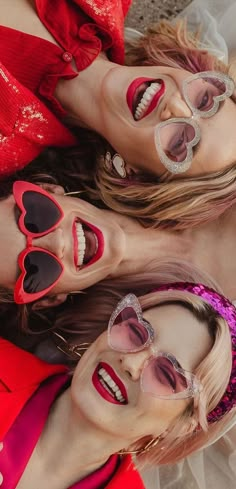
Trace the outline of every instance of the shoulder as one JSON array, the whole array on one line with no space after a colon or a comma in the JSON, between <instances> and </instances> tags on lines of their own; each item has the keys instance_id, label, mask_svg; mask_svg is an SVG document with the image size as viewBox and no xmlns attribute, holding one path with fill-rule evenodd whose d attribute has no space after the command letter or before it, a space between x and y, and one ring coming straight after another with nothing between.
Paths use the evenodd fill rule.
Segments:
<instances>
[{"instance_id":1,"label":"shoulder","mask_svg":"<svg viewBox=\"0 0 236 489\"><path fill-rule=\"evenodd\" d=\"M63 372L67 369L61 365L52 365L45 362L28 352L20 348L8 341L0 337L0 383L4 385L8 390L12 391L21 388L26 388L35 384L39 384L46 378L57 373ZM2 389L0 386L0 390L2 393Z\"/></svg>"},{"instance_id":2,"label":"shoulder","mask_svg":"<svg viewBox=\"0 0 236 489\"><path fill-rule=\"evenodd\" d=\"M2 439L26 403L44 380L53 375L67 371L66 367L62 365L51 365L39 359L33 355L17 347L7 340L0 338L0 438Z\"/></svg>"}]
</instances>

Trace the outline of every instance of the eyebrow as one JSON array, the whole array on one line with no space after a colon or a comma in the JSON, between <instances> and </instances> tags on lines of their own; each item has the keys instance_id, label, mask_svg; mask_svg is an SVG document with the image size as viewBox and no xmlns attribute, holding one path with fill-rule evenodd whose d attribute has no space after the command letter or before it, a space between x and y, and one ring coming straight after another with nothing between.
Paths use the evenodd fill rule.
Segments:
<instances>
[{"instance_id":1,"label":"eyebrow","mask_svg":"<svg viewBox=\"0 0 236 489\"><path fill-rule=\"evenodd\" d=\"M193 158L195 158L199 152L199 151L201 147L201 139L200 139L197 144L193 147Z\"/></svg>"}]
</instances>

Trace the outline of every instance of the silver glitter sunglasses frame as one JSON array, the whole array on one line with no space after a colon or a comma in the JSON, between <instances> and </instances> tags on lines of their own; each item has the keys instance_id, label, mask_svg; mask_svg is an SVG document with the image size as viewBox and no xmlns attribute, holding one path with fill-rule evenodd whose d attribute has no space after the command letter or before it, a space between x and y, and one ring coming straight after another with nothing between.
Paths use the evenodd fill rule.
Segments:
<instances>
[{"instance_id":1,"label":"silver glitter sunglasses frame","mask_svg":"<svg viewBox=\"0 0 236 489\"><path fill-rule=\"evenodd\" d=\"M182 93L185 101L192 113L193 114L191 118L172 118L157 125L155 129L155 143L158 154L162 163L168 171L174 174L178 174L186 172L191 166L193 155L193 147L201 140L201 129L196 121L200 118L209 118L216 114L219 108L220 102L221 102L232 96L235 89L235 84L232 78L225 74L214 71L206 71L204 72L200 72L189 77L182 82ZM162 147L160 135L161 129L173 123L186 123L193 127L195 134L194 138L188 143L186 143L187 151L186 158L181 162L174 162L167 156ZM187 87L192 81L200 78L205 79L216 79L225 84L226 90L223 94L213 97L214 101L213 107L206 112L202 112L193 106L188 96Z\"/></svg>"},{"instance_id":2,"label":"silver glitter sunglasses frame","mask_svg":"<svg viewBox=\"0 0 236 489\"><path fill-rule=\"evenodd\" d=\"M153 352L148 359L144 362L140 380L142 391L148 393L154 397L162 399L177 400L181 399L192 398L199 394L201 390L201 385L195 375L179 367L179 365L175 357L170 353L160 351L156 352ZM148 322L143 319L142 313L142 309L137 297L131 293L127 295L118 303L109 320L107 333L108 337L108 343L111 349L121 352L128 353L135 353L149 347L153 343L155 335L154 329ZM171 362L175 370L186 378L188 386L184 391L176 393L173 392L170 396L157 395L146 390L143 380L143 372L152 360L158 357L165 357ZM133 309L140 324L144 326L148 333L148 338L146 342L138 348L130 350L123 350L115 348L112 344L111 339L111 330L118 315L127 307Z\"/></svg>"}]
</instances>

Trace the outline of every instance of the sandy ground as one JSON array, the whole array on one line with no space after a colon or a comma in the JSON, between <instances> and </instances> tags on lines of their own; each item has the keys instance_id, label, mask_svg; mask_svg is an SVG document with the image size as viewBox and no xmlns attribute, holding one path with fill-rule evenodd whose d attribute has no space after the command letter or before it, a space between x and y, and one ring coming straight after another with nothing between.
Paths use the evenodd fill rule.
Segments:
<instances>
[{"instance_id":1,"label":"sandy ground","mask_svg":"<svg viewBox=\"0 0 236 489\"><path fill-rule=\"evenodd\" d=\"M127 18L127 26L135 28L141 31L149 24L160 20L161 19L169 19L174 17L180 12L188 5L191 3L191 0L133 0L131 9Z\"/></svg>"}]
</instances>

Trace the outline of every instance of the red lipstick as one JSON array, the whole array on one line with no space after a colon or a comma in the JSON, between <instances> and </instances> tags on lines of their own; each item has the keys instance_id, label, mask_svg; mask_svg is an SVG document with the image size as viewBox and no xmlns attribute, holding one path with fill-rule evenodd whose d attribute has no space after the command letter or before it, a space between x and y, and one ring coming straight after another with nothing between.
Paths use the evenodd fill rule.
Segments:
<instances>
[{"instance_id":1,"label":"red lipstick","mask_svg":"<svg viewBox=\"0 0 236 489\"><path fill-rule=\"evenodd\" d=\"M76 224L77 220L76 219L73 223L72 230L73 239L74 247L74 261L75 267L77 270L78 258L78 240L76 230Z\"/></svg>"},{"instance_id":2,"label":"red lipstick","mask_svg":"<svg viewBox=\"0 0 236 489\"><path fill-rule=\"evenodd\" d=\"M83 223L89 228L93 231L97 239L97 250L94 256L93 257L85 266L90 266L101 258L103 254L105 245L104 240L103 232L94 225L85 221L86 220L81 220L82 224Z\"/></svg>"},{"instance_id":3,"label":"red lipstick","mask_svg":"<svg viewBox=\"0 0 236 489\"><path fill-rule=\"evenodd\" d=\"M97 261L102 257L104 250L104 237L102 232L95 226L77 217L73 222L72 227L73 246L74 252L74 263L77 270L78 270L78 250L80 245L76 229L76 223L80 223L82 226L84 225L83 229L86 241L86 246L85 257L88 253L90 259L79 268L84 268L91 265ZM92 250L91 247L91 236L92 238ZM89 255L93 255L91 259ZM90 239L88 238L90 234ZM90 241L90 246L88 245Z\"/></svg>"},{"instance_id":4,"label":"red lipstick","mask_svg":"<svg viewBox=\"0 0 236 489\"><path fill-rule=\"evenodd\" d=\"M123 383L110 365L104 362L100 362L96 368L93 374L92 378L92 382L97 392L107 401L111 403L120 405L124 405L128 403L128 397L126 389ZM100 369L104 369L106 373L111 377L111 379L116 385L119 389L124 400L125 401L120 401L116 398L115 394L112 390L106 383L102 377L99 373ZM106 388L104 385L105 382Z\"/></svg>"},{"instance_id":5,"label":"red lipstick","mask_svg":"<svg viewBox=\"0 0 236 489\"><path fill-rule=\"evenodd\" d=\"M135 79L129 86L127 92L126 98L128 106L132 114L133 114L133 103L134 97L139 86L146 82L152 81L152 79L144 77L142 77Z\"/></svg>"},{"instance_id":6,"label":"red lipstick","mask_svg":"<svg viewBox=\"0 0 236 489\"><path fill-rule=\"evenodd\" d=\"M128 106L134 118L135 111L137 107L138 103L138 97L139 93L143 94L148 87L142 86L144 84L149 84L157 82L161 84L159 91L155 94L153 96L146 110L142 116L140 120L142 119L152 112L157 106L160 99L165 91L165 85L163 80L159 79L154 79L140 77L140 78L136 79L132 82L128 88L126 98Z\"/></svg>"}]
</instances>

